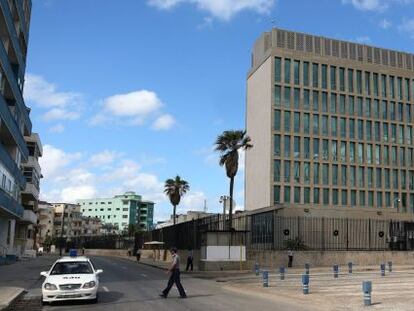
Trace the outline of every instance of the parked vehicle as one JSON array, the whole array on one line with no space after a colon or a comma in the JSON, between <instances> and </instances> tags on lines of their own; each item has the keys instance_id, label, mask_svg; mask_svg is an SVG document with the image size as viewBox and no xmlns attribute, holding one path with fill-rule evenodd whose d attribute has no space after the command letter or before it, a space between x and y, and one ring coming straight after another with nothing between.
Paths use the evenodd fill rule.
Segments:
<instances>
[{"instance_id":1,"label":"parked vehicle","mask_svg":"<svg viewBox=\"0 0 414 311\"><path fill-rule=\"evenodd\" d=\"M39 274L45 277L45 279L42 285L42 302L45 303L68 300L90 300L96 303L98 298L97 294L99 285L99 276L103 271L103 270L95 268L92 262L89 258L82 256L78 257L72 256L70 257L64 257L57 260L49 271L44 271Z\"/></svg>"}]
</instances>

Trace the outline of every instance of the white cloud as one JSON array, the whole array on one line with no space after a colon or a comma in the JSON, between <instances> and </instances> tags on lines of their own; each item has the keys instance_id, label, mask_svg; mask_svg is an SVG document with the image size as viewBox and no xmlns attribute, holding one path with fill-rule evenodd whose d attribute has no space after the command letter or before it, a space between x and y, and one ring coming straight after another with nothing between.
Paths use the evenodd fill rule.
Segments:
<instances>
[{"instance_id":1,"label":"white cloud","mask_svg":"<svg viewBox=\"0 0 414 311\"><path fill-rule=\"evenodd\" d=\"M74 120L79 119L81 113L72 111L72 112L62 108L53 108L46 112L42 117L44 121L63 120Z\"/></svg>"},{"instance_id":2,"label":"white cloud","mask_svg":"<svg viewBox=\"0 0 414 311\"><path fill-rule=\"evenodd\" d=\"M392 23L388 20L385 18L381 20L379 24L380 28L385 29L390 29L388 28L392 27Z\"/></svg>"},{"instance_id":3,"label":"white cloud","mask_svg":"<svg viewBox=\"0 0 414 311\"><path fill-rule=\"evenodd\" d=\"M81 153L67 153L62 150L50 145L45 145L43 148L43 154L39 161L40 165L42 169L42 175L44 176L44 180L49 180L59 176L60 175L65 173L66 167L74 161L81 159Z\"/></svg>"},{"instance_id":4,"label":"white cloud","mask_svg":"<svg viewBox=\"0 0 414 311\"><path fill-rule=\"evenodd\" d=\"M371 38L368 36L360 36L356 38L355 41L359 43L366 44L372 43L371 42Z\"/></svg>"},{"instance_id":5,"label":"white cloud","mask_svg":"<svg viewBox=\"0 0 414 311\"><path fill-rule=\"evenodd\" d=\"M402 5L406 5L414 3L414 1L412 0L342 0L342 3L347 4L351 4L357 9L364 11L377 11L382 12L386 10L391 6L397 4Z\"/></svg>"},{"instance_id":6,"label":"white cloud","mask_svg":"<svg viewBox=\"0 0 414 311\"><path fill-rule=\"evenodd\" d=\"M93 155L90 157L89 162L92 164L90 165L97 166L107 165L111 163L112 163L119 154L118 153L114 151L105 150L101 152Z\"/></svg>"},{"instance_id":7,"label":"white cloud","mask_svg":"<svg viewBox=\"0 0 414 311\"><path fill-rule=\"evenodd\" d=\"M26 101L33 104L42 109L46 109L47 111L42 118L46 121L55 120L71 120L78 119L83 108L83 95L79 93L58 91L57 86L54 84L49 82L41 76L28 73L26 76L25 80L24 96Z\"/></svg>"},{"instance_id":8,"label":"white cloud","mask_svg":"<svg viewBox=\"0 0 414 311\"><path fill-rule=\"evenodd\" d=\"M387 1L383 0L342 0L343 3L349 3L351 4L357 9L365 11L380 11L385 10L388 6L385 2Z\"/></svg>"},{"instance_id":9,"label":"white cloud","mask_svg":"<svg viewBox=\"0 0 414 311\"><path fill-rule=\"evenodd\" d=\"M127 93L114 95L107 98L102 101L102 110L90 119L90 125L97 125L112 122L117 122L132 126L139 126L143 125L148 121L153 122L153 128L157 130L170 129L175 123L174 117L168 114L162 114L162 109L164 105L156 93L148 90L140 90Z\"/></svg>"},{"instance_id":10,"label":"white cloud","mask_svg":"<svg viewBox=\"0 0 414 311\"><path fill-rule=\"evenodd\" d=\"M49 132L54 133L62 133L65 129L65 128L62 124L58 124L56 125L55 125L49 128Z\"/></svg>"},{"instance_id":11,"label":"white cloud","mask_svg":"<svg viewBox=\"0 0 414 311\"><path fill-rule=\"evenodd\" d=\"M411 38L414 39L414 18L412 19L404 19L402 23L398 28L400 31L408 33Z\"/></svg>"},{"instance_id":12,"label":"white cloud","mask_svg":"<svg viewBox=\"0 0 414 311\"><path fill-rule=\"evenodd\" d=\"M199 10L208 12L212 16L219 19L227 21L237 14L243 11L253 11L260 14L268 14L275 3L275 0L148 0L148 4L162 10L169 10L181 4L191 4L196 6Z\"/></svg>"},{"instance_id":13,"label":"white cloud","mask_svg":"<svg viewBox=\"0 0 414 311\"><path fill-rule=\"evenodd\" d=\"M144 117L153 112L158 110L162 104L160 100L157 95L153 92L145 90L141 90L125 94L121 94L112 96L105 99L104 104L105 108L108 112L112 113L117 116L138 117Z\"/></svg>"},{"instance_id":14,"label":"white cloud","mask_svg":"<svg viewBox=\"0 0 414 311\"><path fill-rule=\"evenodd\" d=\"M205 200L207 199L206 195L201 191L190 191L182 197L180 204L177 209L182 213L191 210L193 211L196 210L200 211L204 209Z\"/></svg>"},{"instance_id":15,"label":"white cloud","mask_svg":"<svg viewBox=\"0 0 414 311\"><path fill-rule=\"evenodd\" d=\"M163 115L162 115L155 120L152 127L156 130L167 130L172 128L176 122L174 118L174 117L169 114L165 114Z\"/></svg>"},{"instance_id":16,"label":"white cloud","mask_svg":"<svg viewBox=\"0 0 414 311\"><path fill-rule=\"evenodd\" d=\"M96 197L97 193L97 191L95 187L90 185L81 185L77 186L70 186L63 189L62 190L60 196L61 199L58 201L70 203L74 203L79 199L90 199Z\"/></svg>"}]
</instances>

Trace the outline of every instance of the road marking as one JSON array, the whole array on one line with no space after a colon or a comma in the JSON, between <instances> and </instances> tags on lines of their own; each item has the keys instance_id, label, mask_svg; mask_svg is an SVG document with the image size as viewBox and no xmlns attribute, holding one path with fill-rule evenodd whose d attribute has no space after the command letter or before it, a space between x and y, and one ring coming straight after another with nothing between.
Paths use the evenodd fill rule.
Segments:
<instances>
[{"instance_id":1,"label":"road marking","mask_svg":"<svg viewBox=\"0 0 414 311\"><path fill-rule=\"evenodd\" d=\"M105 286L102 287L105 292L109 292L109 289Z\"/></svg>"},{"instance_id":2,"label":"road marking","mask_svg":"<svg viewBox=\"0 0 414 311\"><path fill-rule=\"evenodd\" d=\"M121 268L126 270L127 268L128 267L122 266Z\"/></svg>"},{"instance_id":3,"label":"road marking","mask_svg":"<svg viewBox=\"0 0 414 311\"><path fill-rule=\"evenodd\" d=\"M145 274L141 274L141 276L146 277L148 276Z\"/></svg>"}]
</instances>

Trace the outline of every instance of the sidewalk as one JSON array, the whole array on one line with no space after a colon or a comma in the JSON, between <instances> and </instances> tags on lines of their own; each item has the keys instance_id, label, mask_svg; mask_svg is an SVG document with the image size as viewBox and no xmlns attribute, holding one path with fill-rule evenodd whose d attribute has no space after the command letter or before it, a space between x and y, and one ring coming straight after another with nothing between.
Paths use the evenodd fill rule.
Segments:
<instances>
[{"instance_id":1,"label":"sidewalk","mask_svg":"<svg viewBox=\"0 0 414 311\"><path fill-rule=\"evenodd\" d=\"M314 311L326 310L330 311L335 310L342 311L367 310L363 303L362 281L372 281L372 310L397 311L413 311L414 298L411 293L414 285L414 266L402 265L394 266L391 273L386 269L385 276L381 276L379 264L378 266L361 266L353 269L353 273L349 275L347 266L340 266L340 273L338 278L334 278L332 267L316 268L310 269L309 295L303 295L301 277L304 272L302 268L291 268L286 271L285 279L281 280L279 274L275 269L269 270L268 287L264 287L261 273L257 276L252 272L245 276L221 278L221 282L225 282L223 288L241 294L270 299L279 302L294 301Z\"/></svg>"},{"instance_id":2,"label":"sidewalk","mask_svg":"<svg viewBox=\"0 0 414 311\"><path fill-rule=\"evenodd\" d=\"M25 292L24 288L14 287L0 287L0 310L2 310L7 307L21 295Z\"/></svg>"},{"instance_id":3,"label":"sidewalk","mask_svg":"<svg viewBox=\"0 0 414 311\"><path fill-rule=\"evenodd\" d=\"M22 260L10 265L4 265L0 266L0 310L8 306L13 301L25 292L38 285L41 280L40 273L42 271L48 270L53 262L58 258L55 256L46 255L40 257Z\"/></svg>"}]
</instances>

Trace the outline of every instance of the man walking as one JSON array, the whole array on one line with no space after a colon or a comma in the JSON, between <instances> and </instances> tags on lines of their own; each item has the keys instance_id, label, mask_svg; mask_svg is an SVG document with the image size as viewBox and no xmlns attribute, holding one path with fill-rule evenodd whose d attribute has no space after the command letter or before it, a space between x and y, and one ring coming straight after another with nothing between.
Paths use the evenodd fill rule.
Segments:
<instances>
[{"instance_id":1,"label":"man walking","mask_svg":"<svg viewBox=\"0 0 414 311\"><path fill-rule=\"evenodd\" d=\"M175 283L178 290L180 294L181 298L187 298L185 291L181 283L180 278L180 259L177 253L177 248L173 247L170 251L173 259L171 266L168 271L169 272L166 272L171 274L166 288L162 291L161 297L166 298L167 298L169 292L174 283Z\"/></svg>"},{"instance_id":2,"label":"man walking","mask_svg":"<svg viewBox=\"0 0 414 311\"><path fill-rule=\"evenodd\" d=\"M288 267L292 267L293 263L293 251L290 249L289 248L288 255Z\"/></svg>"},{"instance_id":3,"label":"man walking","mask_svg":"<svg viewBox=\"0 0 414 311\"><path fill-rule=\"evenodd\" d=\"M186 269L187 272L189 269L190 268L192 272L193 270L193 251L190 247L188 250L187 260Z\"/></svg>"}]
</instances>

